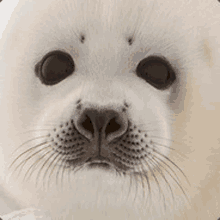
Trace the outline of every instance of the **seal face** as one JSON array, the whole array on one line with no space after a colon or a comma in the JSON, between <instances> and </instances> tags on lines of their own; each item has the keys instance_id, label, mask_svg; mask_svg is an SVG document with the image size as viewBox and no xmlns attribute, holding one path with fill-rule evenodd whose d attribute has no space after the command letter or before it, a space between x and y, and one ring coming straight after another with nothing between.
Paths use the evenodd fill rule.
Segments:
<instances>
[{"instance_id":1,"label":"seal face","mask_svg":"<svg viewBox=\"0 0 220 220\"><path fill-rule=\"evenodd\" d=\"M148 137L148 132L142 130L130 120L126 111L129 110L126 102L120 111L113 108L115 107L100 109L94 106L82 110L82 100L78 100L76 108L80 112L75 118L71 117L59 125L54 127L48 135L46 142L50 144L53 150L62 157L62 163L66 164L70 167L76 167L89 162L90 168L93 163L105 168L109 167L122 171L131 170L146 163L152 152L156 150L155 144L152 139ZM59 51L52 51L47 54L36 64L35 69L36 76L39 78L43 85L47 85L54 86L59 83L74 72L74 62L72 58L69 54ZM175 73L169 63L159 57L155 56L146 58L140 61L136 69L136 74L158 90L166 89L174 83L175 79Z\"/></svg>"},{"instance_id":2,"label":"seal face","mask_svg":"<svg viewBox=\"0 0 220 220\"><path fill-rule=\"evenodd\" d=\"M28 2L23 0L19 3L1 40L0 74L1 134L0 174L2 187L23 208L31 206L49 211L52 219L141 219L145 220L185 219L209 219L218 216L217 202L219 197L219 159L215 156L220 154L219 143L219 124L217 120L220 108L219 89L219 81L218 42L207 36L219 36L217 29L219 22L219 4L200 0L199 10L195 11L195 0L186 3L182 1L122 1L40 0ZM214 198L204 198L210 190ZM204 19L199 16L202 10ZM204 34L208 29L210 34ZM209 131L213 126L214 132ZM201 30L201 26L207 29Z\"/></svg>"}]
</instances>

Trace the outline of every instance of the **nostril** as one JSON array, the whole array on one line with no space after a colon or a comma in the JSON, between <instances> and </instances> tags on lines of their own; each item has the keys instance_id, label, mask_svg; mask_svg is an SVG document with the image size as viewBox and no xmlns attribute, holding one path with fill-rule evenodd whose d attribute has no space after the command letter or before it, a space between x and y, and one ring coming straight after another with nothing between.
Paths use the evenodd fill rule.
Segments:
<instances>
[{"instance_id":1,"label":"nostril","mask_svg":"<svg viewBox=\"0 0 220 220\"><path fill-rule=\"evenodd\" d=\"M117 131L121 129L121 124L117 123L116 118L115 116L114 118L110 120L110 121L107 125L105 132L106 136L107 136L111 133L117 132Z\"/></svg>"},{"instance_id":2,"label":"nostril","mask_svg":"<svg viewBox=\"0 0 220 220\"><path fill-rule=\"evenodd\" d=\"M92 122L89 116L87 115L85 115L85 117L81 122L80 128L81 126L86 131L92 134L93 135L94 134L94 130Z\"/></svg>"}]
</instances>

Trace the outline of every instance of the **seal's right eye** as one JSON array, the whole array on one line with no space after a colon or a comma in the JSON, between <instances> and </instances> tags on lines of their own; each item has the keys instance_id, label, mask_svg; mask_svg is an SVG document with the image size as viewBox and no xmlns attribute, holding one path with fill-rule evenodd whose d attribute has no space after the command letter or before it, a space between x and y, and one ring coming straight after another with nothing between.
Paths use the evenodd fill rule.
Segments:
<instances>
[{"instance_id":1,"label":"seal's right eye","mask_svg":"<svg viewBox=\"0 0 220 220\"><path fill-rule=\"evenodd\" d=\"M37 76L41 81L43 84L48 85L54 85L58 83L63 80L74 72L75 68L75 66L74 62L72 58L68 53L60 51L56 50L58 51L54 51L50 52L43 57L41 61L36 64L35 68L35 72Z\"/></svg>"},{"instance_id":2,"label":"seal's right eye","mask_svg":"<svg viewBox=\"0 0 220 220\"><path fill-rule=\"evenodd\" d=\"M176 74L173 68L169 62L168 61L168 60L163 57L154 56L150 56L140 61L136 69L137 76L143 79L148 83L155 88L160 90L164 90L168 88L173 84L176 79Z\"/></svg>"}]
</instances>

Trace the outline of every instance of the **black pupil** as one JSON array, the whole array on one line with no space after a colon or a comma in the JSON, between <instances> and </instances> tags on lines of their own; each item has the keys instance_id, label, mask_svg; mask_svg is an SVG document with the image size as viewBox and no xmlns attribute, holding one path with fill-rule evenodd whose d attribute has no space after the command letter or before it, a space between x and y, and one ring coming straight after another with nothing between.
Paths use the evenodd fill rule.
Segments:
<instances>
[{"instance_id":1,"label":"black pupil","mask_svg":"<svg viewBox=\"0 0 220 220\"><path fill-rule=\"evenodd\" d=\"M146 68L145 70L147 75L149 76L149 78L155 82L160 83L165 83L169 76L168 72L167 67L166 68L163 64L156 62L158 63L151 62Z\"/></svg>"},{"instance_id":2,"label":"black pupil","mask_svg":"<svg viewBox=\"0 0 220 220\"><path fill-rule=\"evenodd\" d=\"M176 78L175 73L172 67L168 61L164 58L162 58L155 56L150 56L140 61L140 62L137 67L136 70L137 75L143 79L148 83L157 89L162 90L169 88L174 82Z\"/></svg>"},{"instance_id":3,"label":"black pupil","mask_svg":"<svg viewBox=\"0 0 220 220\"><path fill-rule=\"evenodd\" d=\"M66 55L62 54L56 54L52 55L46 59L42 66L42 74L45 79L50 81L54 81L59 80L62 76L64 77L72 71L73 67L70 60Z\"/></svg>"}]
</instances>

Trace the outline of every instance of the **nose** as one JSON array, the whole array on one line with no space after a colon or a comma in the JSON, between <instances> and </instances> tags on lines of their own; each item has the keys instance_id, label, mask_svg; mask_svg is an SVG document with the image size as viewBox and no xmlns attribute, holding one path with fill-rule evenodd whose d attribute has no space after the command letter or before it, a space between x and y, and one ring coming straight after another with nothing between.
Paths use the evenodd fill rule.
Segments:
<instances>
[{"instance_id":1,"label":"nose","mask_svg":"<svg viewBox=\"0 0 220 220\"><path fill-rule=\"evenodd\" d=\"M121 136L127 131L128 125L128 120L127 116L125 112L120 112L113 109L98 110L94 108L88 108L83 111L78 117L78 119L76 123L76 127L78 131L88 139L91 141L95 138L100 137L98 138L103 138L100 140L106 140L104 141L110 142L117 138Z\"/></svg>"}]
</instances>

